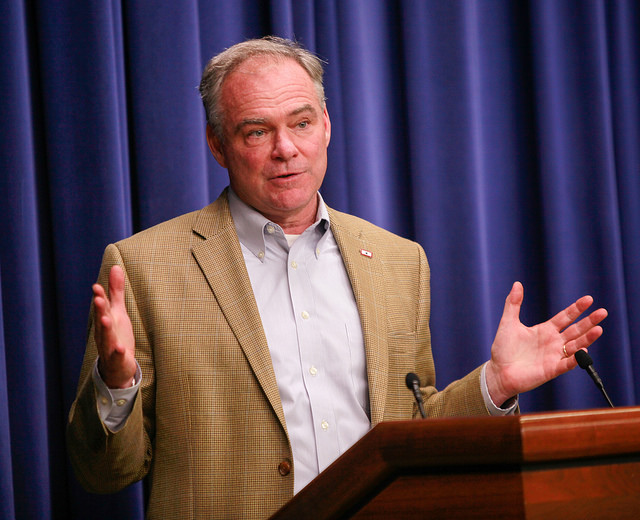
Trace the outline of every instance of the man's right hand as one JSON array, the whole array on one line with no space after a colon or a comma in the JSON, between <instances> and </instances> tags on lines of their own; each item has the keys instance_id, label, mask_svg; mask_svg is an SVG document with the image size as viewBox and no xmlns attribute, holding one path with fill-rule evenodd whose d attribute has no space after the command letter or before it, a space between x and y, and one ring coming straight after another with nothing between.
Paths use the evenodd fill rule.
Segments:
<instances>
[{"instance_id":1,"label":"man's right hand","mask_svg":"<svg viewBox=\"0 0 640 520\"><path fill-rule=\"evenodd\" d=\"M95 313L95 320L94 335L99 357L98 368L101 377L109 388L127 388L132 386L137 367L135 356L135 343L131 321L127 313L124 300L124 292L125 282L124 272L120 266L115 265L111 269L109 276L109 298L102 286L96 283L92 287L94 296L93 300Z\"/></svg>"}]
</instances>

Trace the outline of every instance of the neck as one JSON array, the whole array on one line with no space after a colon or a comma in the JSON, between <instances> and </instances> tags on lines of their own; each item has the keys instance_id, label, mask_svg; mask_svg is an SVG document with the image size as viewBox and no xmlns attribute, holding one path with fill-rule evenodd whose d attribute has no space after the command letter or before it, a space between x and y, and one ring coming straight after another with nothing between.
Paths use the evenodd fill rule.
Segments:
<instances>
[{"instance_id":1,"label":"neck","mask_svg":"<svg viewBox=\"0 0 640 520\"><path fill-rule=\"evenodd\" d=\"M278 215L276 214L267 214L258 210L266 218L279 225L283 230L285 234L290 234L297 235L301 234L316 221L319 203L319 197L316 193L313 204L310 204L306 207L295 213L290 213Z\"/></svg>"}]
</instances>

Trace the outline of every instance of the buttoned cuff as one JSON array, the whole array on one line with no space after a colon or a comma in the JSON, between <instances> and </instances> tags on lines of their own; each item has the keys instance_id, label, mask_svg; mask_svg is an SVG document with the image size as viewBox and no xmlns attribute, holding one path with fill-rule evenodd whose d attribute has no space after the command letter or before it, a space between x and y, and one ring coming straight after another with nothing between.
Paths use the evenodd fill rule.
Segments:
<instances>
[{"instance_id":1,"label":"buttoned cuff","mask_svg":"<svg viewBox=\"0 0 640 520\"><path fill-rule=\"evenodd\" d=\"M100 376L98 368L98 360L96 360L92 375L93 380L97 393L97 405L100 418L110 431L115 432L119 431L124 425L132 410L139 387L142 379L140 366L137 365L133 386L125 389L109 389Z\"/></svg>"},{"instance_id":2,"label":"buttoned cuff","mask_svg":"<svg viewBox=\"0 0 640 520\"><path fill-rule=\"evenodd\" d=\"M481 392L487 409L492 416L498 416L511 415L515 414L518 404L518 396L516 396L503 403L503 407L497 406L491 398L486 381L486 363L482 366L481 379Z\"/></svg>"}]
</instances>

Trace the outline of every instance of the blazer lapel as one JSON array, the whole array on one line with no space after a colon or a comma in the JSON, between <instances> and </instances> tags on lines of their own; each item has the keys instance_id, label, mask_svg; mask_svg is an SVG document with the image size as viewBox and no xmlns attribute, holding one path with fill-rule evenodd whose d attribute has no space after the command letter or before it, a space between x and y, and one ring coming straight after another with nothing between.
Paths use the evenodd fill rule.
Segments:
<instances>
[{"instance_id":1,"label":"blazer lapel","mask_svg":"<svg viewBox=\"0 0 640 520\"><path fill-rule=\"evenodd\" d=\"M194 227L194 232L204 237L204 241L193 247L193 254L204 274L231 329L234 333L270 403L286 432L286 424L267 342L241 249L229 210L225 191L215 202L202 211Z\"/></svg>"},{"instance_id":2,"label":"blazer lapel","mask_svg":"<svg viewBox=\"0 0 640 520\"><path fill-rule=\"evenodd\" d=\"M368 242L362 231L343 221L338 213L329 209L332 232L340 249L353 290L362 325L365 346L371 409L371 421L373 426L383 420L388 382L387 324L385 310L385 296L382 266L374 244Z\"/></svg>"}]
</instances>

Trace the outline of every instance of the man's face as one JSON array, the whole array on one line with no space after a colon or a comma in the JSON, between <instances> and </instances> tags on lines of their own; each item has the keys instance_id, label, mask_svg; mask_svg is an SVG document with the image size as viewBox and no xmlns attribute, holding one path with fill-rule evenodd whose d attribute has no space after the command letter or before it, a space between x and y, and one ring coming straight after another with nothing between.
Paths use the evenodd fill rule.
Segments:
<instances>
[{"instance_id":1,"label":"man's face","mask_svg":"<svg viewBox=\"0 0 640 520\"><path fill-rule=\"evenodd\" d=\"M322 183L327 168L327 149L330 138L330 121L326 109L322 109L312 80L302 67L291 59L276 59L269 57L256 57L246 61L226 77L222 87L221 104L224 113L223 142L219 141L207 127L207 139L212 152L219 163L228 170L231 187L242 200L290 233L299 233L315 221L317 206L317 191Z\"/></svg>"}]
</instances>

